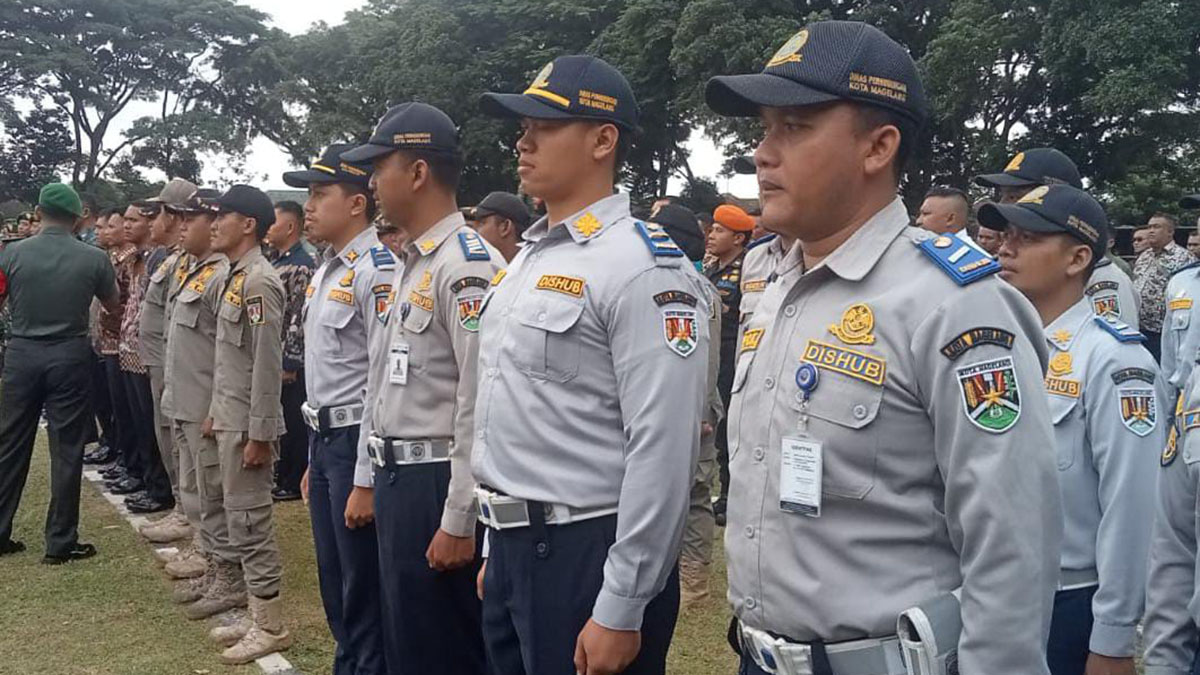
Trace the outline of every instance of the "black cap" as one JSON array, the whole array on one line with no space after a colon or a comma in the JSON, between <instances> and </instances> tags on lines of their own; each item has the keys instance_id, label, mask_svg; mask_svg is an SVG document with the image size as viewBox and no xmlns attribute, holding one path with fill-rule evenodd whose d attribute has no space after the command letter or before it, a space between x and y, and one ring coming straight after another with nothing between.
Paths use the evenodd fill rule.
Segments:
<instances>
[{"instance_id":1,"label":"black cap","mask_svg":"<svg viewBox=\"0 0 1200 675\"><path fill-rule=\"evenodd\" d=\"M1109 234L1108 219L1102 206L1087 192L1069 185L1055 184L1036 187L1014 204L986 203L980 207L978 218L980 224L990 229L1003 230L1010 224L1022 230L1044 233L1065 233L1070 234L1091 247L1096 259L1105 251Z\"/></svg>"},{"instance_id":2,"label":"black cap","mask_svg":"<svg viewBox=\"0 0 1200 675\"><path fill-rule=\"evenodd\" d=\"M1200 194L1195 194L1193 195L1189 195L1182 198L1179 203L1180 207L1187 209L1191 209L1200 208Z\"/></svg>"},{"instance_id":3,"label":"black cap","mask_svg":"<svg viewBox=\"0 0 1200 675\"><path fill-rule=\"evenodd\" d=\"M1078 169L1074 162L1062 152L1052 148L1034 148L1019 153L1012 158L1002 173L980 175L975 177L974 183L989 187L1027 187L1054 184L1064 184L1082 189L1082 184Z\"/></svg>"},{"instance_id":4,"label":"black cap","mask_svg":"<svg viewBox=\"0 0 1200 675\"><path fill-rule=\"evenodd\" d=\"M638 120L638 106L631 87L625 77L615 68L597 57L582 55L560 56L544 67L522 94L486 93L481 96L480 103L483 113L495 117L519 117L537 119L585 119L611 122L628 131L636 131Z\"/></svg>"},{"instance_id":5,"label":"black cap","mask_svg":"<svg viewBox=\"0 0 1200 675\"><path fill-rule=\"evenodd\" d=\"M756 174L756 165L753 156L740 156L734 159L732 163L732 167L735 173L752 175Z\"/></svg>"},{"instance_id":6,"label":"black cap","mask_svg":"<svg viewBox=\"0 0 1200 675\"><path fill-rule=\"evenodd\" d=\"M285 172L282 176L284 183L291 187L306 188L311 184L344 183L368 188L372 168L344 161L341 155L355 146L348 144L335 144L328 147L320 157L306 170Z\"/></svg>"},{"instance_id":7,"label":"black cap","mask_svg":"<svg viewBox=\"0 0 1200 675\"><path fill-rule=\"evenodd\" d=\"M259 189L246 185L234 185L216 200L216 204L219 208L219 212L235 212L245 216L254 218L259 228L270 226L275 220L274 206L268 195Z\"/></svg>"},{"instance_id":8,"label":"black cap","mask_svg":"<svg viewBox=\"0 0 1200 675\"><path fill-rule=\"evenodd\" d=\"M341 161L356 164L362 164L397 150L419 150L450 154L458 153L458 130L450 117L436 107L421 102L409 102L391 107L380 119L367 143L342 152Z\"/></svg>"},{"instance_id":9,"label":"black cap","mask_svg":"<svg viewBox=\"0 0 1200 675\"><path fill-rule=\"evenodd\" d=\"M500 191L495 191L488 194L473 210L473 217L480 218L495 214L508 219L515 223L519 232L523 231L531 221L531 214L522 200L516 195Z\"/></svg>"},{"instance_id":10,"label":"black cap","mask_svg":"<svg viewBox=\"0 0 1200 675\"><path fill-rule=\"evenodd\" d=\"M701 260L705 252L705 239L696 216L692 211L683 206L675 204L665 204L650 214L649 220L660 225L663 229L687 256L693 262Z\"/></svg>"},{"instance_id":11,"label":"black cap","mask_svg":"<svg viewBox=\"0 0 1200 675\"><path fill-rule=\"evenodd\" d=\"M926 97L916 66L907 50L875 27L857 21L822 21L810 24L788 39L767 63L761 73L712 77L706 85L705 98L710 108L720 115L738 117L758 116L760 107L806 106L836 101L853 101L893 110L921 126L928 115Z\"/></svg>"},{"instance_id":12,"label":"black cap","mask_svg":"<svg viewBox=\"0 0 1200 675\"><path fill-rule=\"evenodd\" d=\"M183 205L177 206L166 206L167 210L177 213L184 214L217 213L219 209L217 202L221 193L217 190L209 188L198 188L195 192Z\"/></svg>"}]
</instances>

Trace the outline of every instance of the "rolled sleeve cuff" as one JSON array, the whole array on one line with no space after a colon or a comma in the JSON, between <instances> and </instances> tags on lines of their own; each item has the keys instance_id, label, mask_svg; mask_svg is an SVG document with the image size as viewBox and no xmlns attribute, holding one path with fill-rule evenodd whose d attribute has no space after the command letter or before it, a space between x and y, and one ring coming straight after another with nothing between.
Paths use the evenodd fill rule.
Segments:
<instances>
[{"instance_id":1,"label":"rolled sleeve cuff","mask_svg":"<svg viewBox=\"0 0 1200 675\"><path fill-rule=\"evenodd\" d=\"M282 419L278 417L257 417L251 416L249 421L248 430L248 435L251 440L267 442L279 440L279 430L284 424Z\"/></svg>"},{"instance_id":2,"label":"rolled sleeve cuff","mask_svg":"<svg viewBox=\"0 0 1200 675\"><path fill-rule=\"evenodd\" d=\"M595 622L606 628L613 630L632 631L637 631L641 629L644 611L650 600L619 596L603 588L598 594L594 604L592 618Z\"/></svg>"},{"instance_id":3,"label":"rolled sleeve cuff","mask_svg":"<svg viewBox=\"0 0 1200 675\"><path fill-rule=\"evenodd\" d=\"M1096 621L1093 625L1090 638L1089 649L1092 653L1115 658L1124 658L1134 656L1136 625L1113 625Z\"/></svg>"},{"instance_id":4,"label":"rolled sleeve cuff","mask_svg":"<svg viewBox=\"0 0 1200 675\"><path fill-rule=\"evenodd\" d=\"M476 516L473 509L465 511L457 508L452 508L448 502L444 507L440 527L447 533L456 537L466 537L473 536L475 529Z\"/></svg>"},{"instance_id":5,"label":"rolled sleeve cuff","mask_svg":"<svg viewBox=\"0 0 1200 675\"><path fill-rule=\"evenodd\" d=\"M373 466L369 459L364 461L360 459L356 463L353 482L355 487L374 488L374 481Z\"/></svg>"}]
</instances>

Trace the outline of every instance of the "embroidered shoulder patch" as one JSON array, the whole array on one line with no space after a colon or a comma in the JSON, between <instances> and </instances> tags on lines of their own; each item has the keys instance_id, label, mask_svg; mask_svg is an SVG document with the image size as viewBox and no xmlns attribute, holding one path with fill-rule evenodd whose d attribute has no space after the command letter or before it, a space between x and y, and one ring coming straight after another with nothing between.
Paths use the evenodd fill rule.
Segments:
<instances>
[{"instance_id":1,"label":"embroidered shoulder patch","mask_svg":"<svg viewBox=\"0 0 1200 675\"><path fill-rule=\"evenodd\" d=\"M1102 281L1098 281L1088 286L1085 292L1089 296L1101 291L1115 291L1119 288L1115 281L1107 280Z\"/></svg>"},{"instance_id":2,"label":"embroidered shoulder patch","mask_svg":"<svg viewBox=\"0 0 1200 675\"><path fill-rule=\"evenodd\" d=\"M372 287L372 292L375 305L375 313L378 320L382 323L386 323L393 297L392 288L391 284L386 283L376 285Z\"/></svg>"},{"instance_id":3,"label":"embroidered shoulder patch","mask_svg":"<svg viewBox=\"0 0 1200 675\"><path fill-rule=\"evenodd\" d=\"M932 237L914 243L921 251L960 286L964 286L999 271L1000 267L999 263L986 254L951 237Z\"/></svg>"},{"instance_id":4,"label":"embroidered shoulder patch","mask_svg":"<svg viewBox=\"0 0 1200 675\"><path fill-rule=\"evenodd\" d=\"M414 305L428 311L432 312L434 308L434 301L432 297L421 294L415 291L411 291L409 297L409 302Z\"/></svg>"},{"instance_id":5,"label":"embroidered shoulder patch","mask_svg":"<svg viewBox=\"0 0 1200 675\"><path fill-rule=\"evenodd\" d=\"M741 287L743 293L755 293L764 291L768 283L766 279L760 279L756 280L744 280Z\"/></svg>"},{"instance_id":6,"label":"embroidered shoulder patch","mask_svg":"<svg viewBox=\"0 0 1200 675\"><path fill-rule=\"evenodd\" d=\"M580 278L558 275L542 275L536 283L536 289L541 290L548 290L558 292L578 298L582 297L585 286L585 280Z\"/></svg>"},{"instance_id":7,"label":"embroidered shoulder patch","mask_svg":"<svg viewBox=\"0 0 1200 675\"><path fill-rule=\"evenodd\" d=\"M344 304L353 306L354 302L354 297L352 292L340 289L332 289L328 295L328 299Z\"/></svg>"},{"instance_id":8,"label":"embroidered shoulder patch","mask_svg":"<svg viewBox=\"0 0 1200 675\"><path fill-rule=\"evenodd\" d=\"M1152 384L1155 382L1155 374L1150 370L1142 368L1131 367L1119 370L1111 374L1112 380L1117 386L1133 380L1140 380Z\"/></svg>"},{"instance_id":9,"label":"embroidered shoulder patch","mask_svg":"<svg viewBox=\"0 0 1200 675\"><path fill-rule=\"evenodd\" d=\"M989 433L1002 433L1012 428L1019 419L1021 408L1020 394L1012 356L1005 357L979 362L958 368L956 373L965 413L972 424Z\"/></svg>"},{"instance_id":10,"label":"embroidered shoulder patch","mask_svg":"<svg viewBox=\"0 0 1200 675\"><path fill-rule=\"evenodd\" d=\"M639 220L635 222L637 230L652 253L655 257L684 257L684 253L665 231L661 226L653 223L647 223Z\"/></svg>"},{"instance_id":11,"label":"embroidered shoulder patch","mask_svg":"<svg viewBox=\"0 0 1200 675\"><path fill-rule=\"evenodd\" d=\"M466 330L470 332L478 332L485 294L481 292L460 294L456 299L459 324Z\"/></svg>"},{"instance_id":12,"label":"embroidered shoulder patch","mask_svg":"<svg viewBox=\"0 0 1200 675\"><path fill-rule=\"evenodd\" d=\"M482 238L477 232L459 232L458 237L459 241L464 257L468 261L487 261L491 259L490 255Z\"/></svg>"},{"instance_id":13,"label":"embroidered shoulder patch","mask_svg":"<svg viewBox=\"0 0 1200 675\"><path fill-rule=\"evenodd\" d=\"M695 350L697 343L697 311L693 309L662 309L664 336L667 346L674 352L686 358Z\"/></svg>"},{"instance_id":14,"label":"embroidered shoulder patch","mask_svg":"<svg viewBox=\"0 0 1200 675\"><path fill-rule=\"evenodd\" d=\"M756 350L766 330L759 328L746 330L743 334L741 345L741 351L743 352Z\"/></svg>"},{"instance_id":15,"label":"embroidered shoulder patch","mask_svg":"<svg viewBox=\"0 0 1200 675\"><path fill-rule=\"evenodd\" d=\"M503 268L499 269L493 277L490 283L491 286L498 286L507 274L507 270Z\"/></svg>"},{"instance_id":16,"label":"embroidered shoulder patch","mask_svg":"<svg viewBox=\"0 0 1200 675\"><path fill-rule=\"evenodd\" d=\"M820 368L836 372L876 385L883 385L886 371L886 362L883 358L810 338L806 345L802 359Z\"/></svg>"},{"instance_id":17,"label":"embroidered shoulder patch","mask_svg":"<svg viewBox=\"0 0 1200 675\"><path fill-rule=\"evenodd\" d=\"M1078 398L1081 393L1081 382L1078 380L1063 378L1054 376L1047 376L1045 379L1045 385L1047 393L1072 398Z\"/></svg>"},{"instance_id":18,"label":"embroidered shoulder patch","mask_svg":"<svg viewBox=\"0 0 1200 675\"><path fill-rule=\"evenodd\" d=\"M226 289L224 296L224 301L236 307L242 307L243 301L242 296L246 275L244 270L233 275Z\"/></svg>"},{"instance_id":19,"label":"embroidered shoulder patch","mask_svg":"<svg viewBox=\"0 0 1200 675\"><path fill-rule=\"evenodd\" d=\"M265 324L265 316L262 296L253 296L246 299L246 312L251 326L259 326Z\"/></svg>"},{"instance_id":20,"label":"embroidered shoulder patch","mask_svg":"<svg viewBox=\"0 0 1200 675\"><path fill-rule=\"evenodd\" d=\"M972 348L983 345L993 345L1002 347L1006 349L1012 349L1015 337L1013 333L1003 329L994 327L977 327L965 331L942 347L940 351L944 356L951 360L956 360Z\"/></svg>"},{"instance_id":21,"label":"embroidered shoulder patch","mask_svg":"<svg viewBox=\"0 0 1200 675\"><path fill-rule=\"evenodd\" d=\"M459 279L451 284L450 289L452 293L457 294L465 289L474 287L485 290L489 287L489 281L480 277L472 276L468 276Z\"/></svg>"},{"instance_id":22,"label":"embroidered shoulder patch","mask_svg":"<svg viewBox=\"0 0 1200 675\"><path fill-rule=\"evenodd\" d=\"M1157 417L1155 389L1147 387L1117 389L1121 416L1124 426L1139 437L1144 437L1151 433L1156 427Z\"/></svg>"},{"instance_id":23,"label":"embroidered shoulder patch","mask_svg":"<svg viewBox=\"0 0 1200 675\"><path fill-rule=\"evenodd\" d=\"M669 290L657 294L653 296L654 302L659 306L670 304L684 304L692 307L696 307L698 302L696 296L681 290Z\"/></svg>"}]
</instances>

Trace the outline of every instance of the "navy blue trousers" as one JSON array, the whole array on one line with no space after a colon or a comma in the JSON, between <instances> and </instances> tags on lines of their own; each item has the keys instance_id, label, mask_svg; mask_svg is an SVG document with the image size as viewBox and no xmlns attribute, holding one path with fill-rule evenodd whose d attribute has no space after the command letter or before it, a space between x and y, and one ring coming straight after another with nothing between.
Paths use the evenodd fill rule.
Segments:
<instances>
[{"instance_id":1,"label":"navy blue trousers","mask_svg":"<svg viewBox=\"0 0 1200 675\"><path fill-rule=\"evenodd\" d=\"M393 675L480 675L486 671L480 624L480 602L477 597L475 582L480 563L479 559L464 568L447 572L434 571L428 564L426 553L434 535L439 528L450 477L450 463L432 463L375 468L375 519L378 537L387 659Z\"/></svg>"},{"instance_id":2,"label":"navy blue trousers","mask_svg":"<svg viewBox=\"0 0 1200 675\"><path fill-rule=\"evenodd\" d=\"M1099 586L1057 592L1054 599L1053 612L1047 651L1047 661L1052 675L1083 675L1089 653L1090 636L1093 624L1092 599Z\"/></svg>"},{"instance_id":3,"label":"navy blue trousers","mask_svg":"<svg viewBox=\"0 0 1200 675\"><path fill-rule=\"evenodd\" d=\"M560 526L529 527L490 532L490 551L486 571L483 609L484 637L492 675L558 675L575 673L574 656L577 638L592 614L593 605L602 585L604 564L616 535L616 515ZM670 576L663 591L650 602L644 614L639 655L624 673L628 675L660 675L666 672L666 659L679 608L679 585L677 568Z\"/></svg>"},{"instance_id":4,"label":"navy blue trousers","mask_svg":"<svg viewBox=\"0 0 1200 675\"><path fill-rule=\"evenodd\" d=\"M359 427L353 426L320 434L309 431L309 449L312 461L309 471L309 503L318 567L319 586L328 623L337 645L333 670L333 675L383 675L388 672L385 661L381 616L379 562L374 524L352 530L345 526L345 507L353 485Z\"/></svg>"}]
</instances>

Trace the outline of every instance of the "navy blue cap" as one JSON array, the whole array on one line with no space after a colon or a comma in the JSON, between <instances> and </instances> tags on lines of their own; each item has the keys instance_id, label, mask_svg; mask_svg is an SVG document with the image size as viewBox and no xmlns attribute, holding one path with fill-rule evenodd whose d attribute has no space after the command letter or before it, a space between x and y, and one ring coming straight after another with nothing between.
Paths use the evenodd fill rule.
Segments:
<instances>
[{"instance_id":1,"label":"navy blue cap","mask_svg":"<svg viewBox=\"0 0 1200 675\"><path fill-rule=\"evenodd\" d=\"M1002 173L980 175L975 177L974 183L988 187L1030 187L1039 185L1064 184L1082 189L1081 179L1077 166L1067 155L1053 148L1033 148L1019 153L1012 158Z\"/></svg>"},{"instance_id":2,"label":"navy blue cap","mask_svg":"<svg viewBox=\"0 0 1200 675\"><path fill-rule=\"evenodd\" d=\"M530 224L532 217L524 202L516 195L501 191L494 191L485 196L483 200L471 210L472 217L476 219L495 214L512 221L518 227L518 233L522 232Z\"/></svg>"},{"instance_id":3,"label":"navy blue cap","mask_svg":"<svg viewBox=\"0 0 1200 675\"><path fill-rule=\"evenodd\" d=\"M291 187L306 188L312 184L345 183L368 188L371 174L371 167L344 161L341 155L355 146L348 144L335 144L328 147L322 155L305 170L285 172L282 177L284 183Z\"/></svg>"},{"instance_id":4,"label":"navy blue cap","mask_svg":"<svg viewBox=\"0 0 1200 675\"><path fill-rule=\"evenodd\" d=\"M756 174L756 165L753 156L748 155L735 158L732 163L732 167L735 173L752 175Z\"/></svg>"},{"instance_id":5,"label":"navy blue cap","mask_svg":"<svg viewBox=\"0 0 1200 675\"><path fill-rule=\"evenodd\" d=\"M636 131L638 120L638 106L630 84L618 70L599 58L585 55L569 55L556 58L544 67L522 94L486 93L481 96L480 103L482 112L493 117L515 117L537 119L579 119L607 121L629 131Z\"/></svg>"},{"instance_id":6,"label":"navy blue cap","mask_svg":"<svg viewBox=\"0 0 1200 675\"><path fill-rule=\"evenodd\" d=\"M978 219L981 226L996 230L1004 230L1010 224L1020 229L1040 233L1068 233L1091 247L1097 260L1105 250L1109 234L1108 219L1102 206L1088 193L1076 187L1060 184L1038 186L1014 204L986 203L979 208Z\"/></svg>"},{"instance_id":7,"label":"navy blue cap","mask_svg":"<svg viewBox=\"0 0 1200 675\"><path fill-rule=\"evenodd\" d=\"M759 73L713 77L707 83L705 96L708 106L719 115L738 117L758 116L760 107L800 107L836 101L853 101L892 110L921 126L928 115L926 96L916 66L907 50L875 27L857 21L823 21L809 24L785 42Z\"/></svg>"},{"instance_id":8,"label":"navy blue cap","mask_svg":"<svg viewBox=\"0 0 1200 675\"><path fill-rule=\"evenodd\" d=\"M1195 194L1193 195L1189 195L1182 198L1179 203L1180 207L1187 209L1191 209L1200 208L1200 194Z\"/></svg>"},{"instance_id":9,"label":"navy blue cap","mask_svg":"<svg viewBox=\"0 0 1200 675\"><path fill-rule=\"evenodd\" d=\"M458 130L451 118L436 107L421 102L409 102L391 107L380 119L367 143L341 153L340 160L353 164L362 164L397 150L419 150L450 154L458 153Z\"/></svg>"},{"instance_id":10,"label":"navy blue cap","mask_svg":"<svg viewBox=\"0 0 1200 675\"><path fill-rule=\"evenodd\" d=\"M705 251L705 238L695 214L689 209L681 205L673 204L665 204L650 214L648 220L659 225L684 252L687 257L694 262L703 259Z\"/></svg>"},{"instance_id":11,"label":"navy blue cap","mask_svg":"<svg viewBox=\"0 0 1200 675\"><path fill-rule=\"evenodd\" d=\"M235 212L248 217L254 218L259 227L265 227L274 223L275 219L274 207L272 201L266 193L249 185L239 184L231 187L215 201L220 213Z\"/></svg>"}]
</instances>

